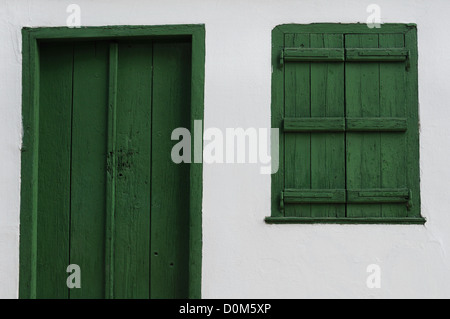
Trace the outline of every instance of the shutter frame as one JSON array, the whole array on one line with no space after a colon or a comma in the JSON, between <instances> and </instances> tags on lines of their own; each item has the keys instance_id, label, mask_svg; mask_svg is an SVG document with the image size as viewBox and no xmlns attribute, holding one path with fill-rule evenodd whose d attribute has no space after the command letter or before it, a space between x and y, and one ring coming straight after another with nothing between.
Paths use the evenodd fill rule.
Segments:
<instances>
[{"instance_id":1,"label":"shutter frame","mask_svg":"<svg viewBox=\"0 0 450 319\"><path fill-rule=\"evenodd\" d=\"M368 205L386 203L393 206L405 204L412 213L407 213L406 217L394 215L380 215L380 217L360 217L373 220L381 218L395 222L404 218L405 224L408 219L417 218L418 223L425 221L420 215L419 195L417 187L412 182L418 175L416 171L418 164L409 158L409 150L418 151L418 145L411 146L411 141L417 140L414 136L418 125L415 120L417 118L416 92L410 80L417 81L417 55L415 26L407 25L383 25L383 30L369 30L358 25L346 25L342 27L337 24L319 24L315 27L304 25L285 25L277 27L277 31L284 39L279 41L276 55L278 59L276 65L282 65L281 73L273 77L281 80L287 66L304 68L300 65L310 65L310 72L318 65L338 66L337 57L320 55L326 51L333 52L332 47L326 49L309 47L312 43L305 42L305 36L309 35L311 40L323 31L323 35L328 34L341 34L345 36L349 34L363 35L367 34L382 35L386 38L402 34L405 43L400 47L394 47L399 43L395 42L393 47L371 48L344 48L344 61L340 60L344 66L346 62L353 64L360 62L366 65L383 65L387 66L391 63L398 71L399 65L405 65L404 83L407 93L405 102L406 114L395 113L365 114L341 117L325 116L318 114L288 114L282 109L280 125L284 149L282 153L286 157L291 146L284 142L288 136L291 141L294 136L318 137L343 134L371 136L384 136L384 140L389 140L391 136L395 139L405 139L405 152L397 154L404 154L406 171L406 183L380 184L380 186L394 186L394 188L384 188L364 187L345 190L345 205ZM304 215L297 217L288 217L294 215L285 215L286 205L302 205L306 207L315 205L320 206L333 202L332 197L323 198L319 196L309 197L319 190L325 192L332 193L336 191L333 187L314 188L312 183L310 188L305 189L287 188L286 181L290 175L297 174L299 167L290 165L290 171L283 170L283 187L272 197L278 200L277 210L272 212L272 216L278 218L327 220L335 217L320 217L314 214L309 218ZM293 44L285 41L284 35L296 36L302 42ZM293 98L286 95L279 106L283 109L286 99ZM362 219L349 216L344 216L354 222ZM276 213L282 205L284 206L281 216ZM287 163L296 158L292 156L283 161ZM368 195L375 190L379 191L372 198ZM312 78L307 89L312 90ZM351 198L358 193L358 199ZM397 166L393 166L387 171L391 171ZM414 192L416 194L414 198L410 195ZM317 90L309 94L317 94ZM344 218L336 216L336 220ZM292 80L296 75L290 75ZM368 184L363 186L377 186ZM403 190L407 189L407 196ZM385 193L390 191L399 193ZM408 94L412 88L412 94ZM390 43L385 41L385 45ZM285 91L283 95L289 92ZM297 199L294 194L298 195Z\"/></svg>"}]
</instances>

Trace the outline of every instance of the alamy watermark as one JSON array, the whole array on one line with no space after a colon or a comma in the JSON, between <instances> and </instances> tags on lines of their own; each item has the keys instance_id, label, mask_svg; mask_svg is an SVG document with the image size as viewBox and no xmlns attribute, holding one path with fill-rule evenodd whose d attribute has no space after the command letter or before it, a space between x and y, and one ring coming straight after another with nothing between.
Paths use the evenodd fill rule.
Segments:
<instances>
[{"instance_id":1,"label":"alamy watermark","mask_svg":"<svg viewBox=\"0 0 450 319\"><path fill-rule=\"evenodd\" d=\"M202 120L195 120L193 136L187 128L177 128L172 131L171 139L180 141L172 147L171 156L173 162L177 164L181 163L232 164L260 164L260 174L273 174L277 172L279 167L279 128L227 128L224 130L212 127L208 128L202 133Z\"/></svg>"},{"instance_id":2,"label":"alamy watermark","mask_svg":"<svg viewBox=\"0 0 450 319\"><path fill-rule=\"evenodd\" d=\"M381 288L381 267L377 264L371 264L367 266L366 271L366 272L371 274L366 278L366 284L368 288L372 289L377 288Z\"/></svg>"},{"instance_id":3,"label":"alamy watermark","mask_svg":"<svg viewBox=\"0 0 450 319\"><path fill-rule=\"evenodd\" d=\"M66 23L67 27L72 28L77 28L81 27L81 9L79 5L75 4L71 4L67 6L66 11L69 15L66 20Z\"/></svg>"},{"instance_id":4,"label":"alamy watermark","mask_svg":"<svg viewBox=\"0 0 450 319\"><path fill-rule=\"evenodd\" d=\"M380 28L381 26L381 9L379 5L375 4L371 4L367 6L366 11L368 13L370 13L366 21L368 27L372 29L373 28Z\"/></svg>"},{"instance_id":5,"label":"alamy watermark","mask_svg":"<svg viewBox=\"0 0 450 319\"><path fill-rule=\"evenodd\" d=\"M69 264L66 270L67 273L71 273L68 277L66 281L66 284L69 289L76 288L81 288L81 270L79 265L75 264Z\"/></svg>"}]
</instances>

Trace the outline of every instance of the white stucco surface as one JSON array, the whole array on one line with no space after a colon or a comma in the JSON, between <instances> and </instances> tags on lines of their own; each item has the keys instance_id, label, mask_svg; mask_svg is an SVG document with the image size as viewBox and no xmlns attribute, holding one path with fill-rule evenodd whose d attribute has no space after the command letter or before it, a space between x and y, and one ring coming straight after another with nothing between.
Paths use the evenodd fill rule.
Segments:
<instances>
[{"instance_id":1,"label":"white stucco surface","mask_svg":"<svg viewBox=\"0 0 450 319\"><path fill-rule=\"evenodd\" d=\"M66 7L73 2L81 6L81 22L83 26L124 25L206 24L205 127L270 127L271 72L271 30L277 25L287 23L339 22L346 23L367 22L366 6L374 2L380 6L382 22L416 23L418 27L419 71L420 158L422 215L428 219L425 225L269 225L262 220L270 214L270 175L259 175L259 166L247 164L205 164L203 171L203 251L202 296L206 298L308 298L312 297L335 298L406 298L450 297L450 125L450 91L449 87L450 61L450 44L447 33L450 28L450 1L446 0L327 0L167 0L163 1L143 0L0 0L0 298L16 298L18 294L19 264L20 174L22 129L21 118L21 27L64 26L67 18ZM368 264L378 264L381 268L381 289L369 289L366 285Z\"/></svg>"}]
</instances>

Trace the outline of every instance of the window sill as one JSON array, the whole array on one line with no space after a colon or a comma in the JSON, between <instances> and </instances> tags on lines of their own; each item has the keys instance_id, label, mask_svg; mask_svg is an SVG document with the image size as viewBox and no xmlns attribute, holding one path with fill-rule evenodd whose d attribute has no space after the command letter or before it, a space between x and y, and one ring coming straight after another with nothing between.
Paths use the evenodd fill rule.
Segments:
<instances>
[{"instance_id":1,"label":"window sill","mask_svg":"<svg viewBox=\"0 0 450 319\"><path fill-rule=\"evenodd\" d=\"M374 218L367 217L338 218L332 218L298 217L266 217L265 222L269 224L418 224L420 225L426 222L425 218L421 217L389 218Z\"/></svg>"}]
</instances>

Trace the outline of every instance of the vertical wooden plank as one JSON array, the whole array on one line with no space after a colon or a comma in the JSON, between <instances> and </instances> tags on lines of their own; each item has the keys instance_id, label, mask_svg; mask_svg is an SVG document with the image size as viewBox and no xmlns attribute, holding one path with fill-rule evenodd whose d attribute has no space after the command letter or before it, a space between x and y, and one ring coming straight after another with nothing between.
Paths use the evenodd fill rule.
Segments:
<instances>
[{"instance_id":1,"label":"vertical wooden plank","mask_svg":"<svg viewBox=\"0 0 450 319\"><path fill-rule=\"evenodd\" d=\"M32 37L28 28L22 28L22 54L23 58L22 71L22 105L23 127L23 137L21 150L22 154L21 159L21 187L20 210L20 254L19 258L20 266L19 291L19 298L36 298L36 257L37 203L38 181L37 175L38 159L38 139L39 135L38 124L39 114L37 104L33 92L39 91L34 88L39 87L39 78L36 74L36 70L39 70L39 64L36 59L38 52L37 52L36 40Z\"/></svg>"},{"instance_id":2,"label":"vertical wooden plank","mask_svg":"<svg viewBox=\"0 0 450 319\"><path fill-rule=\"evenodd\" d=\"M117 142L116 151L117 161L115 226L114 277L114 298L149 298L150 223L151 183L151 139L152 67L152 42L124 42L119 43L117 102ZM170 136L163 141L169 144Z\"/></svg>"},{"instance_id":3,"label":"vertical wooden plank","mask_svg":"<svg viewBox=\"0 0 450 319\"><path fill-rule=\"evenodd\" d=\"M345 189L345 142L344 133L311 133L311 189ZM344 63L327 63L311 63L311 117L344 117ZM343 34L328 34L314 33L310 35L310 46L313 48L343 48ZM311 206L311 217L345 217L345 204L335 204L329 205L315 204Z\"/></svg>"},{"instance_id":4,"label":"vertical wooden plank","mask_svg":"<svg viewBox=\"0 0 450 319\"><path fill-rule=\"evenodd\" d=\"M190 166L190 178L189 227L189 299L201 299L202 254L202 176L203 168L202 163L196 163ZM192 35L192 55L191 59L192 63L191 86L191 98L190 102L191 110L190 118L191 128L194 127L194 121L200 120L204 120L204 79L205 57L205 30L204 25L199 25ZM199 146L203 150L203 144Z\"/></svg>"},{"instance_id":5,"label":"vertical wooden plank","mask_svg":"<svg viewBox=\"0 0 450 319\"><path fill-rule=\"evenodd\" d=\"M118 46L116 42L109 42L109 76L108 99L108 117L107 124L108 128L107 141L107 150L106 193L106 228L105 251L105 297L110 299L114 298L114 254L115 210L115 197L117 165L116 156L116 130L117 92L117 80L118 58Z\"/></svg>"},{"instance_id":6,"label":"vertical wooden plank","mask_svg":"<svg viewBox=\"0 0 450 319\"><path fill-rule=\"evenodd\" d=\"M311 173L310 169L311 165L311 133L305 133L303 134L285 134L285 188L311 189ZM311 97L310 80L310 63L287 63L285 66L285 98L285 117L311 117L310 101ZM299 47L310 48L310 34L285 34L285 47ZM285 216L306 217L311 216L311 205L307 204L300 205L285 205Z\"/></svg>"},{"instance_id":7,"label":"vertical wooden plank","mask_svg":"<svg viewBox=\"0 0 450 319\"><path fill-rule=\"evenodd\" d=\"M40 72L39 131L40 143L39 147L38 202L37 237L37 298L68 298L68 289L66 283L67 276L66 269L69 264L70 186L72 86L73 50L73 45L69 43L46 43L40 45Z\"/></svg>"},{"instance_id":8,"label":"vertical wooden plank","mask_svg":"<svg viewBox=\"0 0 450 319\"><path fill-rule=\"evenodd\" d=\"M79 265L81 270L81 289L70 289L70 298L105 298L105 252L106 170L108 102L108 74L109 46L107 42L76 42L74 53L74 69L72 150L71 209L70 263Z\"/></svg>"},{"instance_id":9,"label":"vertical wooden plank","mask_svg":"<svg viewBox=\"0 0 450 319\"><path fill-rule=\"evenodd\" d=\"M381 136L381 188L407 188L406 179L406 133L397 133L383 132ZM380 63L380 116L385 117L406 117L405 106L406 99L405 74L405 63ZM404 48L404 34L379 34L379 48ZM405 204L381 204L382 217L407 217L407 210Z\"/></svg>"},{"instance_id":10,"label":"vertical wooden plank","mask_svg":"<svg viewBox=\"0 0 450 319\"><path fill-rule=\"evenodd\" d=\"M406 148L408 152L406 158L406 164L408 168L407 175L407 182L412 194L411 202L412 206L408 212L408 217L420 217L420 207L421 203L420 196L420 171L419 140L418 96L418 64L417 30L415 26L410 26L408 31L405 34L405 47L410 51L409 64L409 68L405 75L406 79L406 111L408 120L407 121L407 144Z\"/></svg>"},{"instance_id":11,"label":"vertical wooden plank","mask_svg":"<svg viewBox=\"0 0 450 319\"><path fill-rule=\"evenodd\" d=\"M358 132L348 132L346 135L347 175L347 189L374 188L379 188L381 183L380 146L380 132L374 132L364 133ZM379 63L368 62L362 63L357 62L353 63L346 63L346 74L345 78L346 90L346 117L377 117L380 115L379 84ZM378 34L347 34L345 37L345 48L378 48ZM381 217L381 204L376 204L368 205L348 204L347 209L347 217Z\"/></svg>"},{"instance_id":12,"label":"vertical wooden plank","mask_svg":"<svg viewBox=\"0 0 450 319\"><path fill-rule=\"evenodd\" d=\"M272 87L271 91L272 95L271 100L272 105L271 110L271 128L279 128L279 147L278 151L279 167L277 172L271 175L271 216L278 217L284 216L285 211L281 209L280 205L281 193L285 187L285 154L284 150L285 140L285 135L283 131L283 119L285 115L284 98L285 91L284 88L284 82L285 64L283 67L280 62L281 56L281 52L285 45L285 34L277 27L272 30Z\"/></svg>"},{"instance_id":13,"label":"vertical wooden plank","mask_svg":"<svg viewBox=\"0 0 450 319\"><path fill-rule=\"evenodd\" d=\"M151 298L187 298L189 287L189 187L189 164L181 163L176 165L171 158L171 149L174 143L170 143L172 131L178 127L190 128L190 97L191 47L190 43L154 43L153 52L153 70L152 155L151 215Z\"/></svg>"}]
</instances>

